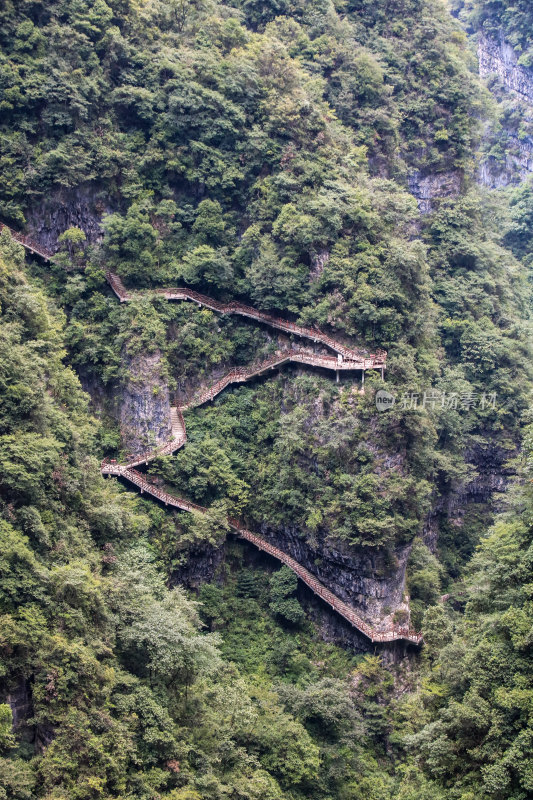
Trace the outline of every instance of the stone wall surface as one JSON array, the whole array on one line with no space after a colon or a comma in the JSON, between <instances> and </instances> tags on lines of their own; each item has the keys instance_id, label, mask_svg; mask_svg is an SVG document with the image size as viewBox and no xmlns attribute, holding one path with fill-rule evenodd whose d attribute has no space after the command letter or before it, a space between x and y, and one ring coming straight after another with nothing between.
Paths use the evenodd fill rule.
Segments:
<instances>
[{"instance_id":1,"label":"stone wall surface","mask_svg":"<svg viewBox=\"0 0 533 800\"><path fill-rule=\"evenodd\" d=\"M478 41L479 74L483 79L492 75L497 75L501 82L508 90L516 93L521 99L533 105L533 71L518 64L518 57L513 48L503 38L497 39L480 34Z\"/></svg>"},{"instance_id":2,"label":"stone wall surface","mask_svg":"<svg viewBox=\"0 0 533 800\"><path fill-rule=\"evenodd\" d=\"M168 384L162 372L162 363L161 354L158 350L151 354L141 353L132 357L124 356L129 378L123 389L119 406L122 443L127 452L136 455L163 444L171 439L170 404Z\"/></svg>"}]
</instances>

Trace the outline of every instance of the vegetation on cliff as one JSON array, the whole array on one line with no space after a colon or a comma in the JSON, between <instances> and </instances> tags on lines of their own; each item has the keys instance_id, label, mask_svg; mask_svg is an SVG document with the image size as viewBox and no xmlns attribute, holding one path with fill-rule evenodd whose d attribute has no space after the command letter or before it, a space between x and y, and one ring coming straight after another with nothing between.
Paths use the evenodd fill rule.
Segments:
<instances>
[{"instance_id":1,"label":"vegetation on cliff","mask_svg":"<svg viewBox=\"0 0 533 800\"><path fill-rule=\"evenodd\" d=\"M497 40L503 39L513 47L518 57L518 63L522 66L529 67L533 66L533 47L531 41L531 32L533 25L533 10L528 0L476 0L460 0L461 6L464 5L470 23L475 29L479 30Z\"/></svg>"},{"instance_id":2,"label":"vegetation on cliff","mask_svg":"<svg viewBox=\"0 0 533 800\"><path fill-rule=\"evenodd\" d=\"M533 196L530 183L506 195L486 191L474 183L476 154L488 108L464 34L439 0L351 0L347 3L245 0L227 5L210 0L25 0L0 7L0 218L54 237L66 208L73 209L53 265L27 264L5 231L0 236L0 701L0 798L183 800L524 800L532 793L531 742L531 432L525 428L531 391L530 327ZM267 331L240 320L151 295L120 306L105 284L104 270L115 270L132 289L182 282L224 300L239 297L264 309L325 328L354 347L388 349L386 388L398 396L394 408L380 415L372 402L379 376L368 374L364 397L352 379L335 383L319 375L286 373L223 393L211 406L188 412L186 449L151 466L152 475L211 509L206 518L176 516L100 479L99 457L121 452L115 405L135 353L158 353L172 393L182 398L225 370L271 352L279 344ZM258 570L233 543L214 580L199 589L200 606L172 583L200 547L209 552L223 541L227 512L281 535L288 529L316 551L379 555L392 571L400 548L412 544L407 580L415 623L423 626L426 644L420 658L386 670L376 655L358 659L322 641L303 612L291 572ZM465 7L476 29L505 35L528 67L531 54L528 2L470 2ZM496 474L518 474L497 521L483 471L487 463ZM102 420L94 419L78 378L93 391ZM410 191L432 195L423 218ZM478 500L463 513L456 508L470 489ZM439 527L437 547L427 531ZM102 217L102 240L93 234Z\"/></svg>"}]
</instances>

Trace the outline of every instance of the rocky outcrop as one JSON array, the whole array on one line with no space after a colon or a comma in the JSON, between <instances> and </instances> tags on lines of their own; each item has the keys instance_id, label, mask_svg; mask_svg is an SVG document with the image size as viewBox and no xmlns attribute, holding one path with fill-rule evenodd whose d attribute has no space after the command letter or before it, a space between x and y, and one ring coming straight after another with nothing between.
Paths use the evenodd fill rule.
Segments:
<instances>
[{"instance_id":1,"label":"rocky outcrop","mask_svg":"<svg viewBox=\"0 0 533 800\"><path fill-rule=\"evenodd\" d=\"M111 211L108 194L92 184L88 184L69 189L65 188L53 193L47 198L42 199L32 210L27 213L27 221L26 228L28 233L45 248L53 252L57 249L58 237L66 230L71 227L77 227L84 231L88 243L93 244L102 238L101 220L104 214Z\"/></svg>"},{"instance_id":2,"label":"rocky outcrop","mask_svg":"<svg viewBox=\"0 0 533 800\"><path fill-rule=\"evenodd\" d=\"M131 358L125 355L125 360L129 378L123 390L120 407L120 418L122 442L127 452L136 455L168 442L171 437L170 408L169 391L162 364L161 352L158 350L151 354L141 353Z\"/></svg>"},{"instance_id":3,"label":"rocky outcrop","mask_svg":"<svg viewBox=\"0 0 533 800\"><path fill-rule=\"evenodd\" d=\"M513 467L506 465L513 453L495 443L483 445L479 445L465 452L465 461L476 469L476 478L451 487L450 490L435 500L425 522L423 537L425 543L433 553L437 552L440 525L443 519L458 529L463 526L465 516L470 506L475 503L482 503L492 515L504 511L504 495L514 474Z\"/></svg>"},{"instance_id":4,"label":"rocky outcrop","mask_svg":"<svg viewBox=\"0 0 533 800\"><path fill-rule=\"evenodd\" d=\"M31 687L27 680L21 678L18 684L14 686L6 696L4 701L10 706L12 714L13 731L17 732L26 725L28 719L33 716L33 707Z\"/></svg>"},{"instance_id":5,"label":"rocky outcrop","mask_svg":"<svg viewBox=\"0 0 533 800\"><path fill-rule=\"evenodd\" d=\"M186 550L186 557L183 552L177 555L181 555L181 566L176 566L173 570L171 580L173 586L181 585L196 591L205 583L209 583L216 579L224 563L226 555L226 548L224 543L220 546L201 542L192 545Z\"/></svg>"},{"instance_id":6,"label":"rocky outcrop","mask_svg":"<svg viewBox=\"0 0 533 800\"><path fill-rule=\"evenodd\" d=\"M356 653L371 653L379 654L384 664L400 663L408 656L418 652L419 648L401 640L385 643L372 643L361 633L328 607L303 584L299 582L297 596L305 609L307 614L313 621L319 630L320 638L327 642L331 642Z\"/></svg>"},{"instance_id":7,"label":"rocky outcrop","mask_svg":"<svg viewBox=\"0 0 533 800\"><path fill-rule=\"evenodd\" d=\"M400 609L407 610L404 600L406 566L410 550L410 545L399 547L392 552L376 548L356 548L340 542L318 542L313 547L298 530L284 527L281 531L262 525L261 532L267 539L290 555L311 572L327 587L333 589L338 597L359 610L367 621L377 628L384 629L391 624L393 615Z\"/></svg>"},{"instance_id":8,"label":"rocky outcrop","mask_svg":"<svg viewBox=\"0 0 533 800\"><path fill-rule=\"evenodd\" d=\"M437 199L456 196L460 193L462 180L459 172L454 171L437 174L423 175L418 171L414 171L408 177L408 188L417 201L421 214L427 214L431 212L433 208L433 201Z\"/></svg>"},{"instance_id":9,"label":"rocky outcrop","mask_svg":"<svg viewBox=\"0 0 533 800\"><path fill-rule=\"evenodd\" d=\"M6 692L0 692L0 703L6 702L10 707L12 715L12 730L19 742L32 746L36 754L42 754L46 748L54 740L54 728L49 724L36 723L34 719L34 706L32 692L32 685L33 677L29 679L22 677Z\"/></svg>"},{"instance_id":10,"label":"rocky outcrop","mask_svg":"<svg viewBox=\"0 0 533 800\"><path fill-rule=\"evenodd\" d=\"M311 267L309 277L311 282L317 281L320 277L325 267L330 259L330 253L328 249L324 249L317 252L312 252L310 256Z\"/></svg>"},{"instance_id":11,"label":"rocky outcrop","mask_svg":"<svg viewBox=\"0 0 533 800\"><path fill-rule=\"evenodd\" d=\"M528 103L533 104L533 70L518 65L518 57L512 47L503 38L495 39L480 33L478 41L479 73L482 79L496 74L503 86L508 90L513 92Z\"/></svg>"},{"instance_id":12,"label":"rocky outcrop","mask_svg":"<svg viewBox=\"0 0 533 800\"><path fill-rule=\"evenodd\" d=\"M504 156L501 160L489 155L480 162L478 178L481 184L490 188L496 189L525 180L533 171L533 137L526 137L520 140L514 132L506 131L506 147Z\"/></svg>"},{"instance_id":13,"label":"rocky outcrop","mask_svg":"<svg viewBox=\"0 0 533 800\"><path fill-rule=\"evenodd\" d=\"M242 539L234 539L232 535L221 547L214 547L205 543L192 547L181 567L174 569L172 577L172 585L183 585L196 591L206 582L224 582L226 578L226 560L235 561L235 544L243 553L237 557L238 567L246 566L273 571L279 570L279 561ZM368 638L333 610L309 589L303 582L298 581L297 595L307 614L315 623L322 639L326 641L335 643L357 653L379 652L384 661L389 663L399 661L408 653L416 649L404 641L372 644Z\"/></svg>"},{"instance_id":14,"label":"rocky outcrop","mask_svg":"<svg viewBox=\"0 0 533 800\"><path fill-rule=\"evenodd\" d=\"M326 532L314 543L310 543L303 531L287 526L275 528L266 524L260 527L260 534L270 543L292 557L338 597L360 612L366 621L378 630L387 630L390 626L399 622L397 616L400 612L404 624L409 621L409 607L405 597L405 585L406 567L411 547L407 544L392 551L375 548L357 548L328 537ZM319 600L310 604L306 603L306 610L312 608L324 637L345 644L359 651L369 651L369 642L363 635L354 633L353 629ZM204 552L192 553L184 567L174 573L173 579L194 588L211 579L220 562L208 547ZM384 469L390 469L395 464L399 469L400 461L398 454L386 456L376 448L376 454L383 462ZM178 402L186 400L192 393L187 381L178 387ZM313 594L302 588L306 599ZM256 522L250 522L252 530L258 530ZM317 415L322 414L321 409L317 409ZM216 372L208 378L217 377Z\"/></svg>"},{"instance_id":15,"label":"rocky outcrop","mask_svg":"<svg viewBox=\"0 0 533 800\"><path fill-rule=\"evenodd\" d=\"M491 151L481 159L477 178L481 184L490 188L496 189L525 180L533 171L533 76L533 71L518 64L518 56L512 47L501 37L495 38L480 34L478 40L479 76L487 80L489 88L500 103L503 110L501 117L502 129L496 132L489 126L484 137L486 144L485 149ZM515 113L509 113L518 108L521 127L519 132Z\"/></svg>"}]
</instances>

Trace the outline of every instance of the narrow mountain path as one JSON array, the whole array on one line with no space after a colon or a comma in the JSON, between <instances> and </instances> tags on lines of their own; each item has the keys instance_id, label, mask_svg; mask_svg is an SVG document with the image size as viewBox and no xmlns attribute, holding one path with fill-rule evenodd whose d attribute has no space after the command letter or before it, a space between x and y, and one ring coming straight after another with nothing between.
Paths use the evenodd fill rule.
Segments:
<instances>
[{"instance_id":1,"label":"narrow mountain path","mask_svg":"<svg viewBox=\"0 0 533 800\"><path fill-rule=\"evenodd\" d=\"M183 412L212 400L231 383L245 382L270 370L289 362L306 364L335 371L358 370L379 369L383 372L386 362L386 352L381 352L367 356L350 349L318 330L299 326L237 303L223 304L209 297L187 289L156 290L168 300L190 300L220 313L239 313L247 317L325 345L337 352L337 356L309 353L303 350L280 350L268 358L245 367L234 368L212 385L200 391L185 405L171 408L172 440L160 447L136 456L123 465L110 460L102 462L102 473L119 477L138 487L141 492L156 498L167 506L190 512L206 513L207 509L186 499L175 496L157 487L134 467L176 451L186 443L187 439ZM310 572L289 555L258 535L248 530L236 519L228 518L229 525L236 534L289 567L311 590L354 627L374 642L381 643L403 640L416 645L422 644L422 635L407 626L390 626L384 630L375 628L362 619L355 610L329 590ZM119 277L112 273L107 273L107 280L120 301L125 303L144 293L127 291Z\"/></svg>"},{"instance_id":2,"label":"narrow mountain path","mask_svg":"<svg viewBox=\"0 0 533 800\"><path fill-rule=\"evenodd\" d=\"M386 365L386 351L380 351L365 357L359 352L345 345L317 328L302 326L285 319L272 315L236 301L224 303L189 289L181 287L162 289L130 291L126 289L121 279L115 273L107 272L106 277L110 285L120 302L128 302L140 296L158 294L170 301L189 300L223 314L236 314L268 325L272 327L310 340L315 343L320 343L338 353L344 360L360 362L365 359L369 363L363 369L376 369L383 370Z\"/></svg>"},{"instance_id":3,"label":"narrow mountain path","mask_svg":"<svg viewBox=\"0 0 533 800\"><path fill-rule=\"evenodd\" d=\"M6 225L0 222L0 233L3 229L7 229L10 233L12 238L22 245L30 252L39 256L49 262L53 256L53 252L44 247L30 237L18 232Z\"/></svg>"},{"instance_id":4,"label":"narrow mountain path","mask_svg":"<svg viewBox=\"0 0 533 800\"><path fill-rule=\"evenodd\" d=\"M211 400L231 383L243 382L289 362L301 363L332 370L360 370L379 369L382 375L386 364L386 353L382 351L366 356L346 346L318 329L301 326L234 301L226 304L185 288L147 290L146 294L160 294L169 300L190 300L221 313L235 313L267 324L274 328L309 339L314 342L323 344L337 353L337 357L314 354L301 350L280 350L270 357L244 368L235 368L211 386L197 394L184 407L171 407L171 421L172 439L163 445L133 457L126 464L118 464L113 460L103 460L100 470L104 476L116 476L124 479L146 493L171 507L190 512L206 513L207 509L197 504L170 494L155 486L135 467L159 457L171 454L185 445L187 437L183 411L203 404ZM384 630L369 625L351 607L323 585L315 576L290 556L261 537L248 530L236 519L228 517L228 523L236 534L289 567L311 590L354 627L374 642L381 643L403 640L416 645L422 645L422 635L406 626L390 626ZM106 276L109 284L120 301L126 303L143 293L127 291L118 275L108 272ZM29 251L51 261L54 254L27 237L8 228L12 236ZM0 231L7 226L0 224Z\"/></svg>"},{"instance_id":5,"label":"narrow mountain path","mask_svg":"<svg viewBox=\"0 0 533 800\"><path fill-rule=\"evenodd\" d=\"M316 577L290 556L263 538L246 529L238 520L230 517L227 522L239 537L243 538L289 567L314 593L322 598L328 605L373 642L390 642L398 640L404 640L416 645L422 644L422 635L406 626L391 626L384 630L379 630L366 623L352 608L324 586ZM167 506L190 512L206 513L208 509L195 503L168 493L152 484L145 475L128 465L121 465L114 462L102 462L102 474L112 476L121 477L139 488L142 494L146 493L158 499Z\"/></svg>"}]
</instances>

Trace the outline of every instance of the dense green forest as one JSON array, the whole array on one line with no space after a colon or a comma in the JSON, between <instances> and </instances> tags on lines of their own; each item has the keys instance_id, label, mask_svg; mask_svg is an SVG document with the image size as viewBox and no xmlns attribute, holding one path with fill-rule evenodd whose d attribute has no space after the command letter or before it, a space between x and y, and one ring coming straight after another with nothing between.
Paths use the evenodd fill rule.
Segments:
<instances>
[{"instance_id":1,"label":"dense green forest","mask_svg":"<svg viewBox=\"0 0 533 800\"><path fill-rule=\"evenodd\" d=\"M0 780L0 800L112 800L524 800L533 795L532 645L533 421L531 417L531 267L533 256L533 191L531 181L494 192L476 182L480 152L505 153L502 130L526 131L520 112L496 105L478 79L474 44L441 0L238 0L225 4L211 0L8 0L0 5L0 220L38 236L59 236L52 264L27 257L5 230L0 235ZM373 398L381 377L369 371L363 395L356 380L291 369L224 392L214 403L187 413L188 444L174 456L158 459L146 470L171 490L210 508L207 516L172 513L100 476L99 461L127 452L116 408L137 380L136 358L156 358L161 382L179 397L278 348L277 338L259 326L186 303L167 303L152 293L120 305L105 282L105 270L115 271L132 290L183 284L225 301L236 298L307 325L317 325L352 347L388 350L385 388L398 398L393 409L379 415ZM251 529L293 536L313 553L340 551L397 569L400 549L410 549L406 581L413 623L424 632L424 648L391 660L369 645L366 655L324 640L291 571L251 559L246 547L227 537L227 513L244 518ZM468 31L506 37L525 68L532 65L531 3L470 0L449 4ZM215 573L194 592L177 585L198 553L226 548ZM484 489L489 471L506 496ZM431 198L423 215L416 203L429 186Z\"/></svg>"}]
</instances>

